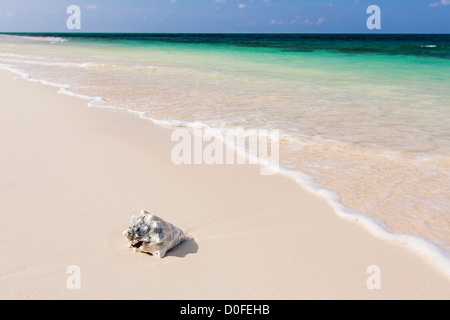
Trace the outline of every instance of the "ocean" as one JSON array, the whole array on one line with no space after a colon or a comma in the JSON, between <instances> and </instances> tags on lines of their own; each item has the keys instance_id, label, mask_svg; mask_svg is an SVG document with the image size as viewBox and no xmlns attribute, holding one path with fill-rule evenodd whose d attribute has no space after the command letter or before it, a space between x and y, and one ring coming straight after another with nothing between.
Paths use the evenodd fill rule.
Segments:
<instances>
[{"instance_id":1,"label":"ocean","mask_svg":"<svg viewBox=\"0 0 450 320\"><path fill-rule=\"evenodd\" d=\"M277 34L0 34L0 67L14 71L29 79L57 86L62 93L77 95L90 100L89 106L124 109L135 112L144 118L175 126L188 126L198 121L217 131L228 133L241 129L280 129L280 163L286 173L296 177L304 186L327 197L339 212L360 221L366 220L373 224L375 232L409 244L436 260L449 261L450 239L450 35Z\"/></svg>"}]
</instances>

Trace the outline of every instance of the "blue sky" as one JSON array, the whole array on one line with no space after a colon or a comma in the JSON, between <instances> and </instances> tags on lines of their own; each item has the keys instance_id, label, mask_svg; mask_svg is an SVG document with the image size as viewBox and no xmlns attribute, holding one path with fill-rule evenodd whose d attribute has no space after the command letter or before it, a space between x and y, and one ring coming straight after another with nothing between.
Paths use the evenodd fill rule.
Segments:
<instances>
[{"instance_id":1,"label":"blue sky","mask_svg":"<svg viewBox=\"0 0 450 320\"><path fill-rule=\"evenodd\" d=\"M0 0L0 32L67 32L66 21L68 17L66 10L69 5L78 5L81 9L82 28L79 32L194 32L291 33L363 33L367 32L398 33L450 33L450 0L311 0L307 1L301 0L69 0ZM374 4L381 8L382 31L367 30L366 21L369 16L366 12L367 7Z\"/></svg>"}]
</instances>

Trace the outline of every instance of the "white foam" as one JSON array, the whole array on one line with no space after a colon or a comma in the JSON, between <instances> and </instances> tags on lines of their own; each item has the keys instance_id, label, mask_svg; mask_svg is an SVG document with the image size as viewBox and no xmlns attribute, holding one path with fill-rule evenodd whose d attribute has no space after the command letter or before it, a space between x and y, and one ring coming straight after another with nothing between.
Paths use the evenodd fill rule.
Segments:
<instances>
[{"instance_id":1,"label":"white foam","mask_svg":"<svg viewBox=\"0 0 450 320\"><path fill-rule=\"evenodd\" d=\"M22 58L30 59L28 58L39 59L44 59L43 57L35 56L30 57L30 56L23 55L19 54L7 53L0 53L0 57L18 58L24 59Z\"/></svg>"},{"instance_id":2,"label":"white foam","mask_svg":"<svg viewBox=\"0 0 450 320\"><path fill-rule=\"evenodd\" d=\"M75 93L69 90L70 86L49 81L40 79L33 79L30 75L19 69L18 69L11 65L0 64L0 69L7 70L14 73L19 75L22 79L27 80L33 82L37 82L46 85L58 88L58 93L83 99L90 101L86 104L90 107L94 107L109 108L120 109L118 108L110 107L106 105L106 100L102 97L93 97L85 95Z\"/></svg>"},{"instance_id":3,"label":"white foam","mask_svg":"<svg viewBox=\"0 0 450 320\"><path fill-rule=\"evenodd\" d=\"M18 69L11 65L4 64L0 64L0 69L6 70L9 71L18 75L23 79L24 79L28 80L30 77L30 75L21 70Z\"/></svg>"},{"instance_id":4,"label":"white foam","mask_svg":"<svg viewBox=\"0 0 450 320\"><path fill-rule=\"evenodd\" d=\"M53 36L45 37L39 36L11 35L0 35L1 38L3 38L11 40L19 40L24 41L22 40L30 41L34 41L49 42L53 44L56 43L60 43L67 42L68 40L64 38L60 37L51 37Z\"/></svg>"},{"instance_id":5,"label":"white foam","mask_svg":"<svg viewBox=\"0 0 450 320\"><path fill-rule=\"evenodd\" d=\"M40 60L40 61L28 59L31 57L22 56L18 55L9 55L11 56L3 55L8 58L2 59L2 62L13 63L20 63L37 65L46 66L64 67L73 68L78 68L85 69L95 67L103 67L104 65L105 64L100 64L89 62L80 63L70 62L52 62L44 61ZM14 57L17 58L29 58L27 59L19 59L21 60L15 59L10 59Z\"/></svg>"}]
</instances>

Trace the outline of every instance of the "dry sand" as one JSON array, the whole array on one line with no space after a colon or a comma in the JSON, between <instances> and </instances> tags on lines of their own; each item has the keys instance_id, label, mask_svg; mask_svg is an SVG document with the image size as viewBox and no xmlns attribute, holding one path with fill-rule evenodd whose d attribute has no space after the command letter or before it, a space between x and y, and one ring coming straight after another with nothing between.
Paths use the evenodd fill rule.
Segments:
<instances>
[{"instance_id":1,"label":"dry sand","mask_svg":"<svg viewBox=\"0 0 450 320\"><path fill-rule=\"evenodd\" d=\"M339 218L325 200L306 191L294 181L282 175L261 176L258 166L243 165L213 166L176 166L171 161L171 130L157 126L126 112L85 107L87 101L55 93L55 88L21 80L13 80L15 75L1 70L0 75L0 178L0 299L317 299L361 299L450 298L450 279L423 257L404 246L376 238L356 223ZM162 259L131 252L122 233L129 224L130 216L138 213L145 208L191 233L193 238L171 251ZM368 290L366 283L369 274L365 272L370 264L381 267L381 290ZM68 290L66 268L75 264L81 269L81 290Z\"/></svg>"}]
</instances>

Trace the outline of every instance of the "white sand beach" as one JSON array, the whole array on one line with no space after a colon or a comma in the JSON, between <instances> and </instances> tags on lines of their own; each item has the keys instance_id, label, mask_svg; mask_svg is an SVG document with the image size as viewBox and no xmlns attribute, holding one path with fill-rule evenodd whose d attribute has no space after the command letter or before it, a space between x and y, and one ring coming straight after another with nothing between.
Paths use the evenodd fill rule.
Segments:
<instances>
[{"instance_id":1,"label":"white sand beach","mask_svg":"<svg viewBox=\"0 0 450 320\"><path fill-rule=\"evenodd\" d=\"M428 260L406 246L375 237L359 224L339 218L324 199L305 190L297 182L283 175L261 176L258 165L174 165L171 160L171 129L159 127L130 113L114 110L88 108L85 100L56 93L56 88L19 79L10 72L0 71L0 178L0 299L450 299L450 279ZM122 233L128 226L131 215L139 214L141 209L145 209L182 228L191 238L160 259L130 250ZM81 269L81 290L69 290L66 285L67 268L73 264ZM369 290L367 286L367 268L374 265L381 269L381 290Z\"/></svg>"}]
</instances>

